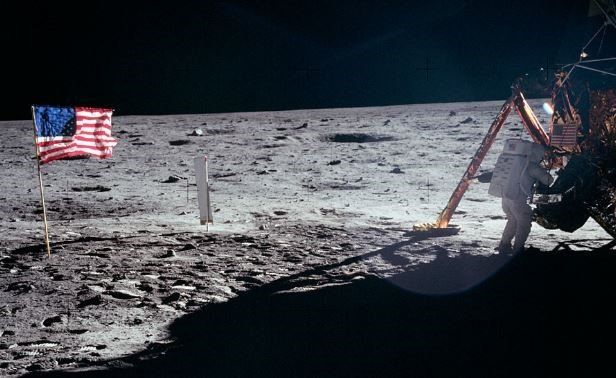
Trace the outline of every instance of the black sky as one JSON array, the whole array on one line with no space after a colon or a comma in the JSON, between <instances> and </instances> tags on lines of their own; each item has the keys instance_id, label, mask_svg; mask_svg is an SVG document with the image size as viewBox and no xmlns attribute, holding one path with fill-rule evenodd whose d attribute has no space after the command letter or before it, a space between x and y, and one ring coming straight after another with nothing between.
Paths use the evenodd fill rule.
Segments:
<instances>
[{"instance_id":1,"label":"black sky","mask_svg":"<svg viewBox=\"0 0 616 378\"><path fill-rule=\"evenodd\" d=\"M588 18L588 1L530 0L338 1L321 1L116 1L109 1L17 3L11 6L3 5L1 32L2 57L4 69L2 119L30 119L30 104L112 106L118 114L166 114L361 106L501 99L508 97L510 83L525 72L541 78L540 68L575 61L581 48L603 21L600 17Z\"/></svg>"}]
</instances>

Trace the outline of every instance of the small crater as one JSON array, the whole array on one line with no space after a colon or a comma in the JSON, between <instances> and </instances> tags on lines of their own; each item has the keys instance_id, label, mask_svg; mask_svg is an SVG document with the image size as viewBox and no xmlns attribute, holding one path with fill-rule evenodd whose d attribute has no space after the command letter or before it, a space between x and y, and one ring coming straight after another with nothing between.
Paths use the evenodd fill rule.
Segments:
<instances>
[{"instance_id":1,"label":"small crater","mask_svg":"<svg viewBox=\"0 0 616 378\"><path fill-rule=\"evenodd\" d=\"M396 139L391 136L381 135L377 136L368 134L358 133L353 133L349 134L336 134L328 135L324 137L324 141L338 143L372 143L379 142L392 141Z\"/></svg>"},{"instance_id":2,"label":"small crater","mask_svg":"<svg viewBox=\"0 0 616 378\"><path fill-rule=\"evenodd\" d=\"M173 146L179 146L188 144L192 143L188 140L171 140L173 141L169 141L169 144Z\"/></svg>"},{"instance_id":3,"label":"small crater","mask_svg":"<svg viewBox=\"0 0 616 378\"><path fill-rule=\"evenodd\" d=\"M71 190L77 192L93 192L91 191L100 192L104 192L111 191L111 188L99 185L95 186L77 187L72 187Z\"/></svg>"}]
</instances>

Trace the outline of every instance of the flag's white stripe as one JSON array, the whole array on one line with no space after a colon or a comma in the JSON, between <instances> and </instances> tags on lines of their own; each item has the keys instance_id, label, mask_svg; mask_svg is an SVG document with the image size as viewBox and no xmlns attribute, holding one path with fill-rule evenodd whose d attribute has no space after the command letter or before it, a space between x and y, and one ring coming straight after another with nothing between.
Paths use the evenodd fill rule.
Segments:
<instances>
[{"instance_id":1,"label":"flag's white stripe","mask_svg":"<svg viewBox=\"0 0 616 378\"><path fill-rule=\"evenodd\" d=\"M106 126L94 127L83 127L83 126L79 128L77 135L85 134L89 134L91 135L95 132L103 132L110 137L111 133L111 128ZM73 138L70 136L37 136L37 143L45 142L58 141L69 140Z\"/></svg>"},{"instance_id":2,"label":"flag's white stripe","mask_svg":"<svg viewBox=\"0 0 616 378\"><path fill-rule=\"evenodd\" d=\"M109 117L109 119L112 115L112 112L89 111L85 110L81 110L76 112L77 117L78 116L87 117Z\"/></svg>"},{"instance_id":3,"label":"flag's white stripe","mask_svg":"<svg viewBox=\"0 0 616 378\"><path fill-rule=\"evenodd\" d=\"M81 146L90 146L97 147L95 146L108 147L113 147L118 143L114 140L115 141L82 141L80 140L75 142L76 145Z\"/></svg>"},{"instance_id":4,"label":"flag's white stripe","mask_svg":"<svg viewBox=\"0 0 616 378\"><path fill-rule=\"evenodd\" d=\"M92 133L98 131L102 131L109 135L111 134L111 129L107 127L91 127L85 126L87 127L81 126L78 131L78 133Z\"/></svg>"},{"instance_id":5,"label":"flag's white stripe","mask_svg":"<svg viewBox=\"0 0 616 378\"><path fill-rule=\"evenodd\" d=\"M79 129L80 130L93 131L98 130L111 131L111 127L110 126L102 125L78 125Z\"/></svg>"},{"instance_id":6,"label":"flag's white stripe","mask_svg":"<svg viewBox=\"0 0 616 378\"><path fill-rule=\"evenodd\" d=\"M94 137L92 138L80 136L80 137L74 139L70 138L65 138L62 140L53 141L53 142L46 145L39 145L39 151L43 152L60 148L65 148L73 143L87 145L91 146L94 145L100 145L113 147L113 146L117 145L117 140L113 138L109 137Z\"/></svg>"},{"instance_id":7,"label":"flag's white stripe","mask_svg":"<svg viewBox=\"0 0 616 378\"><path fill-rule=\"evenodd\" d=\"M110 154L112 150L111 148L100 149L86 148L81 147L77 149L80 151L82 151L92 155L96 155L97 156Z\"/></svg>"},{"instance_id":8,"label":"flag's white stripe","mask_svg":"<svg viewBox=\"0 0 616 378\"><path fill-rule=\"evenodd\" d=\"M106 120L98 119L77 119L76 122L77 125L105 125L111 127L111 120L107 119Z\"/></svg>"}]
</instances>

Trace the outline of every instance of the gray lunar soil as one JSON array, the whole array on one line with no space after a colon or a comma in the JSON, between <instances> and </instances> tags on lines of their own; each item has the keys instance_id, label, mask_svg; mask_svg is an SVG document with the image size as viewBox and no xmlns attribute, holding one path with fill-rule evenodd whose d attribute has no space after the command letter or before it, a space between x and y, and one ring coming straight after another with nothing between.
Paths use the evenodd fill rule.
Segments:
<instances>
[{"instance_id":1,"label":"gray lunar soil","mask_svg":"<svg viewBox=\"0 0 616 378\"><path fill-rule=\"evenodd\" d=\"M433 222L446 203L502 103L490 102L251 113L150 116L115 116L111 134L119 140L112 159L57 161L42 166L52 257L46 257L41 207L31 121L0 121L3 148L0 153L3 176L0 187L0 376L16 376L34 372L134 366L140 355L154 358L177 346L177 338L169 327L184 316L239 298L257 289L276 284L277 293L306 293L381 279L416 295L454 295L472 290L507 267L509 260L500 258L485 269L455 271L448 276L432 276L415 281L396 282L400 274L418 271L438 261L468 257L492 259L505 222L499 199L488 195L486 183L473 182L451 222L461 228L459 234L432 238L410 233L414 223ZM527 245L537 254L588 253L599 251L612 239L592 220L572 235L534 225ZM214 222L207 231L199 222L193 158L207 154ZM513 113L482 166L482 173L492 169L506 137L528 138ZM539 100L531 102L543 125L548 125Z\"/></svg>"}]
</instances>

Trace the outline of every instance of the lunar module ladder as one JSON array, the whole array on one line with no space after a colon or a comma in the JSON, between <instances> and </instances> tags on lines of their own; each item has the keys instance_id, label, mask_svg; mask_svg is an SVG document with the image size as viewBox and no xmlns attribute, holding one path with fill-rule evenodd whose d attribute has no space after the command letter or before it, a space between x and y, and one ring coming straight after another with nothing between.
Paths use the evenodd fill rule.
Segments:
<instances>
[{"instance_id":1,"label":"lunar module ladder","mask_svg":"<svg viewBox=\"0 0 616 378\"><path fill-rule=\"evenodd\" d=\"M456 188L453 192L446 206L438 217L436 222L428 227L420 225L413 226L415 230L428 229L443 229L448 228L451 218L454 212L478 170L484 158L491 147L498 133L501 129L511 110L515 109L522 121L526 130L534 141L545 146L549 146L549 138L544 130L524 97L518 84L512 85L512 94L503 105L484 138L461 179Z\"/></svg>"}]
</instances>

